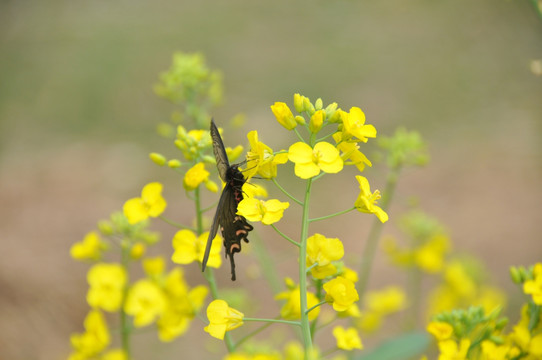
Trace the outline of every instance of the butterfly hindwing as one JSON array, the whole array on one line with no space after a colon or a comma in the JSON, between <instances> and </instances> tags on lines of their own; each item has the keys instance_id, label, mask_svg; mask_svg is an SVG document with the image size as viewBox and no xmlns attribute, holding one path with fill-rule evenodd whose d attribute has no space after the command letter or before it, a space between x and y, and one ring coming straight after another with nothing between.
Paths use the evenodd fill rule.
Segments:
<instances>
[{"instance_id":1,"label":"butterfly hindwing","mask_svg":"<svg viewBox=\"0 0 542 360\"><path fill-rule=\"evenodd\" d=\"M224 208L224 204L227 198L231 196L231 190L226 186L223 191L220 198L217 208L217 210L214 216L213 220L209 234L203 259L202 264L202 271L204 271L209 257L211 248L212 242L216 235L220 225L220 209Z\"/></svg>"}]
</instances>

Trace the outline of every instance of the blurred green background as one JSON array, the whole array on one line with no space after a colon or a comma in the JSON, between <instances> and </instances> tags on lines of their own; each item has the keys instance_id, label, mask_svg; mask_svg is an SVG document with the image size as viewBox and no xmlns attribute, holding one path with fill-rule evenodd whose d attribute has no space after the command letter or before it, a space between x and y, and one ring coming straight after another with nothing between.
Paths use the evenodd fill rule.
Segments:
<instances>
[{"instance_id":1,"label":"blurred green background","mask_svg":"<svg viewBox=\"0 0 542 360\"><path fill-rule=\"evenodd\" d=\"M210 67L222 70L225 82L225 104L216 111L215 119L228 119L240 111L247 115L247 125L242 131L229 131L228 144L246 143L246 131L256 129L265 134L264 141L275 148L286 147L289 140L272 134L281 134L268 107L277 100L291 104L295 91L312 98L322 97L325 104L335 101L344 109L359 105L381 134L391 134L398 125L421 132L430 145L432 162L426 169L407 171L399 186L398 204L389 212L392 217L415 195L422 208L448 225L457 249L477 254L490 268L498 284L511 290L507 273L509 264L531 264L541 258L542 202L542 78L530 72L530 61L542 58L542 21L530 1L483 0L479 1L249 1L26 1L2 0L0 6L0 236L3 245L0 266L0 359L62 359L69 353L69 333L80 331L87 308L84 298L86 265L70 260L68 247L138 192L146 181L171 179L171 174L158 169L146 158L149 151L173 151L170 144L164 144L154 132L158 122L167 120L174 107L151 92L159 73L169 67L174 51L203 52ZM151 334L141 358L177 359L180 350L189 358L199 351L193 342L217 344L193 334L163 347ZM378 261L374 284L386 276L387 263ZM382 172L367 172L375 187L382 187ZM332 201L341 188L329 186L326 202ZM170 232L163 237L163 249L170 249ZM202 281L196 271L192 283Z\"/></svg>"}]
</instances>

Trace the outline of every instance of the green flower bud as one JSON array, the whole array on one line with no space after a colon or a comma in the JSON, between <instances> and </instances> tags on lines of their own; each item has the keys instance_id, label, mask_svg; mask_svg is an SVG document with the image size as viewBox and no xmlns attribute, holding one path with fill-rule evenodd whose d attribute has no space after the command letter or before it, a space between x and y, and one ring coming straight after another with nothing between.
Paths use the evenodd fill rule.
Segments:
<instances>
[{"instance_id":1,"label":"green flower bud","mask_svg":"<svg viewBox=\"0 0 542 360\"><path fill-rule=\"evenodd\" d=\"M306 123L305 118L301 117L303 116L298 115L296 116L294 117L296 118L294 118L296 122L300 125L304 125Z\"/></svg>"},{"instance_id":2,"label":"green flower bud","mask_svg":"<svg viewBox=\"0 0 542 360\"><path fill-rule=\"evenodd\" d=\"M323 102L321 98L318 98L315 102L314 106L316 110L321 110L323 107Z\"/></svg>"},{"instance_id":3,"label":"green flower bud","mask_svg":"<svg viewBox=\"0 0 542 360\"><path fill-rule=\"evenodd\" d=\"M510 275L513 282L517 284L521 284L523 282L523 278L520 270L516 267L511 267L510 270Z\"/></svg>"},{"instance_id":4,"label":"green flower bud","mask_svg":"<svg viewBox=\"0 0 542 360\"><path fill-rule=\"evenodd\" d=\"M156 164L160 166L164 166L167 160L166 159L162 154L156 153L155 154L154 152L149 154L149 158Z\"/></svg>"},{"instance_id":5,"label":"green flower bud","mask_svg":"<svg viewBox=\"0 0 542 360\"><path fill-rule=\"evenodd\" d=\"M176 159L172 159L168 161L167 165L171 168L177 168L181 167L182 164L180 160Z\"/></svg>"},{"instance_id":6,"label":"green flower bud","mask_svg":"<svg viewBox=\"0 0 542 360\"><path fill-rule=\"evenodd\" d=\"M103 220L98 222L98 228L100 232L104 235L112 235L114 232L113 226L111 222L107 220Z\"/></svg>"}]
</instances>

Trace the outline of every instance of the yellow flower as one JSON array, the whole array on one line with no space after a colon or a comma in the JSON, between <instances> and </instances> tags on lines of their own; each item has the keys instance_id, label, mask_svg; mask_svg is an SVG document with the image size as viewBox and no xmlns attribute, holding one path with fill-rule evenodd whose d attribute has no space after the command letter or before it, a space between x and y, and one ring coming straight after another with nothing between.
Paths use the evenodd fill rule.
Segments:
<instances>
[{"instance_id":1,"label":"yellow flower","mask_svg":"<svg viewBox=\"0 0 542 360\"><path fill-rule=\"evenodd\" d=\"M346 163L349 165L355 165L361 173L364 169L366 165L370 167L373 165L370 161L359 149L359 145L354 141L342 141L342 132L338 132L332 135L337 144L337 148L342 152L341 158L344 160L350 159L351 163Z\"/></svg>"},{"instance_id":2,"label":"yellow flower","mask_svg":"<svg viewBox=\"0 0 542 360\"><path fill-rule=\"evenodd\" d=\"M286 300L286 302L281 309L281 317L288 320L297 320L301 317L300 294L299 285L296 286L291 279L286 279L289 290L280 293L275 296L275 299L280 300ZM318 304L319 302L318 298L314 294L307 291L307 307L310 308ZM309 320L311 321L317 318L320 312L320 306L310 311L308 315Z\"/></svg>"},{"instance_id":3,"label":"yellow flower","mask_svg":"<svg viewBox=\"0 0 542 360\"><path fill-rule=\"evenodd\" d=\"M343 136L347 139L354 137L363 142L367 142L368 138L376 138L376 129L371 125L365 125L365 115L361 109L357 107L351 107L349 114L341 110L340 115L343 125Z\"/></svg>"},{"instance_id":4,"label":"yellow flower","mask_svg":"<svg viewBox=\"0 0 542 360\"><path fill-rule=\"evenodd\" d=\"M243 320L244 314L237 310L229 307L226 301L222 300L213 300L207 308L207 316L209 320L210 324L203 329L214 337L223 340L226 332L233 330L239 327L243 324Z\"/></svg>"},{"instance_id":5,"label":"yellow flower","mask_svg":"<svg viewBox=\"0 0 542 360\"><path fill-rule=\"evenodd\" d=\"M151 323L164 312L166 305L166 299L162 290L153 282L146 279L143 279L136 282L129 290L124 308L126 313L134 317L134 327L142 327L150 324Z\"/></svg>"},{"instance_id":6,"label":"yellow flower","mask_svg":"<svg viewBox=\"0 0 542 360\"><path fill-rule=\"evenodd\" d=\"M87 294L87 301L91 307L103 309L110 312L117 311L121 306L124 288L127 281L127 275L123 267L118 264L109 264L101 263L93 266L89 271L87 275L87 280L89 284L89 290Z\"/></svg>"},{"instance_id":7,"label":"yellow flower","mask_svg":"<svg viewBox=\"0 0 542 360\"><path fill-rule=\"evenodd\" d=\"M113 349L115 350L110 350L101 357L100 360L127 360L128 358L124 350L120 349Z\"/></svg>"},{"instance_id":8,"label":"yellow flower","mask_svg":"<svg viewBox=\"0 0 542 360\"><path fill-rule=\"evenodd\" d=\"M371 213L375 214L382 223L384 223L388 220L388 216L386 212L376 205L378 201L381 197L379 190L377 190L371 194L369 182L365 177L358 175L356 178L360 185L360 193L355 203L355 206L360 212Z\"/></svg>"},{"instance_id":9,"label":"yellow flower","mask_svg":"<svg viewBox=\"0 0 542 360\"><path fill-rule=\"evenodd\" d=\"M143 260L142 264L145 274L150 278L155 279L159 279L163 274L166 266L164 258L160 256L151 258L147 258Z\"/></svg>"},{"instance_id":10,"label":"yellow flower","mask_svg":"<svg viewBox=\"0 0 542 360\"><path fill-rule=\"evenodd\" d=\"M257 184L249 183L245 183L242 188L242 191L244 195L244 197L250 197L248 198L257 197L266 198L268 197L268 193L264 186Z\"/></svg>"},{"instance_id":11,"label":"yellow flower","mask_svg":"<svg viewBox=\"0 0 542 360\"><path fill-rule=\"evenodd\" d=\"M163 213L167 205L165 200L161 194L163 186L157 182L146 184L143 189L141 198L133 198L126 201L123 207L123 211L130 224L135 224L151 217L157 217Z\"/></svg>"},{"instance_id":12,"label":"yellow flower","mask_svg":"<svg viewBox=\"0 0 542 360\"><path fill-rule=\"evenodd\" d=\"M265 179L271 179L277 176L277 165L286 163L288 159L287 153L281 153L274 155L273 150L268 146L262 142L258 141L258 136L257 131L252 131L248 133L247 137L250 143L251 148L247 155L247 168L244 174L247 179L250 178L256 174L258 174Z\"/></svg>"},{"instance_id":13,"label":"yellow flower","mask_svg":"<svg viewBox=\"0 0 542 360\"><path fill-rule=\"evenodd\" d=\"M110 343L110 334L103 314L98 310L91 310L84 320L85 333L79 334L72 334L70 337L70 342L75 352L70 355L70 359L85 359L94 357L104 350Z\"/></svg>"},{"instance_id":14,"label":"yellow flower","mask_svg":"<svg viewBox=\"0 0 542 360\"><path fill-rule=\"evenodd\" d=\"M534 279L525 281L523 287L524 293L532 296L533 302L537 305L542 305L542 263L538 263L534 265L533 273Z\"/></svg>"},{"instance_id":15,"label":"yellow flower","mask_svg":"<svg viewBox=\"0 0 542 360\"><path fill-rule=\"evenodd\" d=\"M530 354L528 355L533 355L533 359L537 358L538 359L542 358L542 333L532 336L528 328L528 324L522 323L514 326L513 331L510 335L510 338L513 342L516 345L524 352Z\"/></svg>"},{"instance_id":16,"label":"yellow flower","mask_svg":"<svg viewBox=\"0 0 542 360\"><path fill-rule=\"evenodd\" d=\"M362 349L363 347L360 338L356 329L352 327L345 329L341 326L337 326L333 328L333 334L337 341L337 348L345 350Z\"/></svg>"},{"instance_id":17,"label":"yellow flower","mask_svg":"<svg viewBox=\"0 0 542 360\"><path fill-rule=\"evenodd\" d=\"M189 169L186 173L184 177L183 183L185 190L189 191L194 190L203 182L207 181L210 174L205 168L204 164L201 161Z\"/></svg>"},{"instance_id":18,"label":"yellow flower","mask_svg":"<svg viewBox=\"0 0 542 360\"><path fill-rule=\"evenodd\" d=\"M460 339L459 347L455 340L449 340L439 341L438 345L440 352L440 356L439 354L438 360L466 360L467 353L469 349L470 345L470 339Z\"/></svg>"},{"instance_id":19,"label":"yellow flower","mask_svg":"<svg viewBox=\"0 0 542 360\"><path fill-rule=\"evenodd\" d=\"M208 293L208 289L202 285L190 289L184 278L182 268L175 268L166 276L164 284L164 290L167 300L167 305L157 322L160 340L166 342L170 341L183 334L188 330L191 321L200 310Z\"/></svg>"},{"instance_id":20,"label":"yellow flower","mask_svg":"<svg viewBox=\"0 0 542 360\"><path fill-rule=\"evenodd\" d=\"M283 216L283 211L289 207L289 202L281 202L277 199L273 199L266 201L246 197L238 205L238 210L237 214L243 216L250 221L260 221L265 225L270 225L279 221Z\"/></svg>"},{"instance_id":21,"label":"yellow flower","mask_svg":"<svg viewBox=\"0 0 542 360\"><path fill-rule=\"evenodd\" d=\"M453 328L449 323L436 321L433 321L429 323L427 327L427 331L434 336L437 340L437 341L441 341L449 339L452 336L453 332Z\"/></svg>"},{"instance_id":22,"label":"yellow flower","mask_svg":"<svg viewBox=\"0 0 542 360\"><path fill-rule=\"evenodd\" d=\"M414 261L419 268L429 273L436 273L441 271L444 267L445 256L449 248L449 243L448 239L445 235L439 234L434 236L415 250L413 254L414 258Z\"/></svg>"},{"instance_id":23,"label":"yellow flower","mask_svg":"<svg viewBox=\"0 0 542 360\"><path fill-rule=\"evenodd\" d=\"M506 360L511 359L518 355L513 355L514 349L510 345L506 344L498 345L493 342L489 340L485 340L481 342L482 355L481 359L486 360Z\"/></svg>"},{"instance_id":24,"label":"yellow flower","mask_svg":"<svg viewBox=\"0 0 542 360\"><path fill-rule=\"evenodd\" d=\"M131 247L130 252L130 258L134 260L138 260L139 259L145 254L146 250L146 246L145 244L140 242L137 242Z\"/></svg>"},{"instance_id":25,"label":"yellow flower","mask_svg":"<svg viewBox=\"0 0 542 360\"><path fill-rule=\"evenodd\" d=\"M274 102L276 103L270 107L277 120L280 124L288 130L292 130L297 126L297 122L296 122L293 114L287 105L283 102Z\"/></svg>"},{"instance_id":26,"label":"yellow flower","mask_svg":"<svg viewBox=\"0 0 542 360\"><path fill-rule=\"evenodd\" d=\"M325 142L319 142L312 148L308 145L302 142L298 142L289 147L288 156L289 160L295 163L295 175L303 179L307 179L316 176L322 171L326 173L337 173L341 171L343 167L343 159L339 156L339 152L332 144Z\"/></svg>"},{"instance_id":27,"label":"yellow flower","mask_svg":"<svg viewBox=\"0 0 542 360\"><path fill-rule=\"evenodd\" d=\"M324 284L323 287L326 292L325 298L327 302L332 303L334 310L339 312L347 310L351 305L355 302L359 300L359 296L356 290L353 282L341 276L339 276Z\"/></svg>"},{"instance_id":28,"label":"yellow flower","mask_svg":"<svg viewBox=\"0 0 542 360\"><path fill-rule=\"evenodd\" d=\"M331 262L339 260L344 256L344 248L342 242L337 238L327 238L320 234L315 234L307 239L307 266L310 267L317 263L317 265L311 269L312 276L317 279L322 279L334 275L337 271L336 267Z\"/></svg>"},{"instance_id":29,"label":"yellow flower","mask_svg":"<svg viewBox=\"0 0 542 360\"><path fill-rule=\"evenodd\" d=\"M101 240L100 236L97 232L93 231L85 235L84 239L80 242L73 244L70 250L70 254L74 259L79 260L98 260L102 257L102 253L108 248L107 243Z\"/></svg>"},{"instance_id":30,"label":"yellow flower","mask_svg":"<svg viewBox=\"0 0 542 360\"><path fill-rule=\"evenodd\" d=\"M396 286L390 286L378 291L372 291L367 294L366 299L366 306L371 312L375 312L381 315L388 315L392 313L397 312L401 310L405 307L406 301L406 296L404 291L400 288Z\"/></svg>"},{"instance_id":31,"label":"yellow flower","mask_svg":"<svg viewBox=\"0 0 542 360\"><path fill-rule=\"evenodd\" d=\"M209 236L209 232L206 232L197 237L196 234L189 230L184 229L179 231L174 235L173 244L174 252L171 259L174 263L181 264L188 264L197 261L202 263L206 245ZM209 258L207 264L210 267L219 268L222 262L221 251L221 246L222 242L215 237L212 242Z\"/></svg>"}]
</instances>

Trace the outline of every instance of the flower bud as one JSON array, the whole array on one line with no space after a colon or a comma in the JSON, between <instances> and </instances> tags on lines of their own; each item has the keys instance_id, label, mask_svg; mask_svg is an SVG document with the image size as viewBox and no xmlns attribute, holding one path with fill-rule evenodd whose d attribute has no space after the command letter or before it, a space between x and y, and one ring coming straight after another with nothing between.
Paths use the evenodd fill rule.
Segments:
<instances>
[{"instance_id":1,"label":"flower bud","mask_svg":"<svg viewBox=\"0 0 542 360\"><path fill-rule=\"evenodd\" d=\"M297 125L293 114L289 108L285 103L281 102L274 102L276 103L270 107L277 120L282 126L289 130L294 129Z\"/></svg>"},{"instance_id":2,"label":"flower bud","mask_svg":"<svg viewBox=\"0 0 542 360\"><path fill-rule=\"evenodd\" d=\"M180 160L176 159L172 159L168 161L167 165L171 168L177 168L181 167L182 164Z\"/></svg>"},{"instance_id":3,"label":"flower bud","mask_svg":"<svg viewBox=\"0 0 542 360\"><path fill-rule=\"evenodd\" d=\"M299 113L301 113L305 110L304 105L304 99L305 97L297 93L295 94L294 95L294 106L295 110Z\"/></svg>"},{"instance_id":4,"label":"flower bud","mask_svg":"<svg viewBox=\"0 0 542 360\"><path fill-rule=\"evenodd\" d=\"M510 275L513 282L517 284L521 284L523 281L522 275L520 270L516 267L511 267L510 270Z\"/></svg>"},{"instance_id":5,"label":"flower bud","mask_svg":"<svg viewBox=\"0 0 542 360\"><path fill-rule=\"evenodd\" d=\"M325 116L325 112L322 110L317 110L311 117L309 125L309 130L313 133L317 133L321 130Z\"/></svg>"},{"instance_id":6,"label":"flower bud","mask_svg":"<svg viewBox=\"0 0 542 360\"><path fill-rule=\"evenodd\" d=\"M314 106L316 110L321 110L323 107L323 102L321 98L318 98L315 102Z\"/></svg>"},{"instance_id":7,"label":"flower bud","mask_svg":"<svg viewBox=\"0 0 542 360\"><path fill-rule=\"evenodd\" d=\"M160 166L164 166L166 162L166 158L161 154L157 153L155 153L154 152L149 154L149 158L156 164Z\"/></svg>"},{"instance_id":8,"label":"flower bud","mask_svg":"<svg viewBox=\"0 0 542 360\"><path fill-rule=\"evenodd\" d=\"M294 118L296 122L296 123L300 125L305 125L306 121L304 120L306 119L299 115L298 115Z\"/></svg>"}]
</instances>

